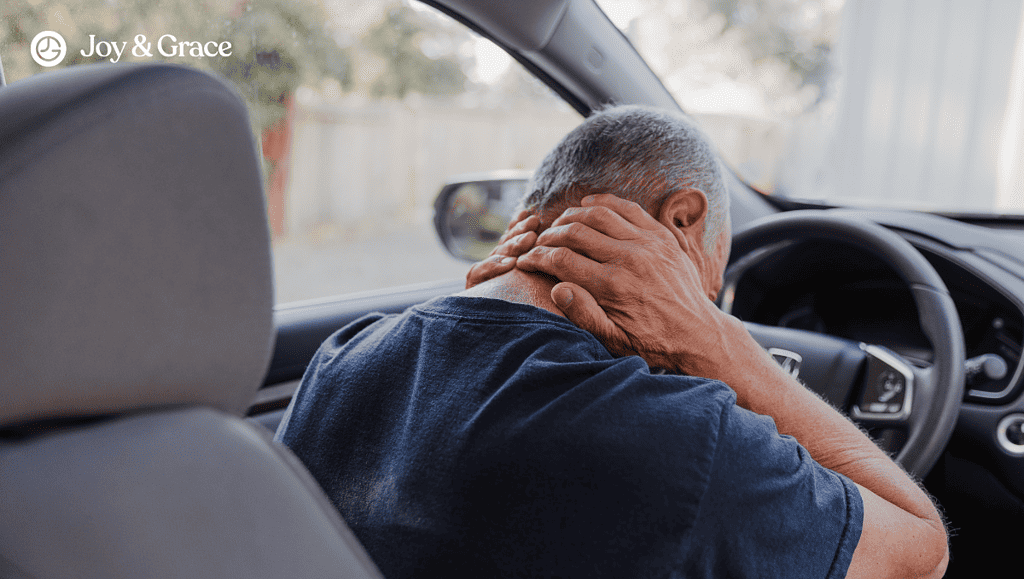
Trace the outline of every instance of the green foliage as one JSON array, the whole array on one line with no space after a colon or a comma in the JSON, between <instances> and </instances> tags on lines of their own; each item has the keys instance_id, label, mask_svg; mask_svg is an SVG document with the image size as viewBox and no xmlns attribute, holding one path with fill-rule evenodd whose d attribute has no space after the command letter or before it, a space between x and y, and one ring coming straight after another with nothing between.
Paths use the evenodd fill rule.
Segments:
<instances>
[{"instance_id":1,"label":"green foliage","mask_svg":"<svg viewBox=\"0 0 1024 579\"><path fill-rule=\"evenodd\" d=\"M299 85L334 77L346 91L352 87L352 57L331 36L322 0L106 0L5 0L0 15L0 50L8 82L43 71L29 56L29 44L36 33L47 29L59 31L68 43L68 54L59 68L108 60L99 56L83 57L81 51L90 47L90 34L99 40L128 42L122 61L166 60L217 72L232 81L247 100L257 129L266 129L286 113L285 100ZM158 37L169 33L179 40L230 41L232 46L231 56L225 58L163 57L157 52ZM153 59L135 57L131 53L135 37L142 33L152 45Z\"/></svg>"},{"instance_id":2,"label":"green foliage","mask_svg":"<svg viewBox=\"0 0 1024 579\"><path fill-rule=\"evenodd\" d=\"M268 126L281 116L285 99L300 85L316 83L326 78L336 78L344 91L352 88L352 57L349 51L341 48L332 37L326 25L326 16L319 2L300 2L292 0L261 0L248 2L240 13L233 18L224 20L220 28L220 37L232 38L234 51L230 58L215 61L214 70L233 81L253 104L261 125Z\"/></svg>"},{"instance_id":3,"label":"green foliage","mask_svg":"<svg viewBox=\"0 0 1024 579\"><path fill-rule=\"evenodd\" d=\"M350 35L353 46L341 47L334 37L344 37L344 22L332 29L323 0L72 0L5 0L0 12L0 51L8 82L45 71L30 59L29 44L36 33L45 30L58 30L68 42L68 53L59 68L108 60L96 55L87 58L80 53L91 45L91 39L129 43L120 62L166 60L213 71L232 81L248 101L256 130L265 130L286 114L286 101L300 85L320 86L327 79L335 79L342 92L361 91L372 97L404 98L411 93L430 95L455 95L472 86L464 70L471 66L471 36L465 28L433 12L414 8L402 1L380 2L380 15ZM157 51L156 41L167 33L179 40L231 41L232 49L230 57L196 58L191 56L163 57ZM142 33L152 45L152 58L131 55L135 37ZM374 8L370 3L354 1L341 9Z\"/></svg>"},{"instance_id":4,"label":"green foliage","mask_svg":"<svg viewBox=\"0 0 1024 579\"><path fill-rule=\"evenodd\" d=\"M468 34L461 30L437 25L436 19L420 13L404 4L394 4L385 14L384 18L368 30L362 39L361 46L384 62L383 68L369 86L369 93L375 97L387 96L401 98L412 92L428 95L450 95L462 92L465 88L467 77L454 49L459 43L468 40ZM448 53L429 56L423 50L423 42L432 42L436 45L449 47Z\"/></svg>"},{"instance_id":5,"label":"green foliage","mask_svg":"<svg viewBox=\"0 0 1024 579\"><path fill-rule=\"evenodd\" d=\"M814 84L824 89L829 73L831 47L833 40L829 34L822 32L837 29L836 22L822 22L827 19L834 19L835 15L823 9L820 0L707 0L710 11L720 13L726 18L726 30L737 29L742 31L745 45L755 62L770 58L785 62L802 80L802 84Z\"/></svg>"}]
</instances>

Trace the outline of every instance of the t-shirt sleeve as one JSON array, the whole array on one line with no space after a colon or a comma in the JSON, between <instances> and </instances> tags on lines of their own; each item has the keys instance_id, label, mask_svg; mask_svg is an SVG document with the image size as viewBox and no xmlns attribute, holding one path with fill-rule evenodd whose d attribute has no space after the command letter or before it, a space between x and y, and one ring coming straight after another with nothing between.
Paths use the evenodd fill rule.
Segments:
<instances>
[{"instance_id":1,"label":"t-shirt sleeve","mask_svg":"<svg viewBox=\"0 0 1024 579\"><path fill-rule=\"evenodd\" d=\"M701 501L690 544L688 577L770 577L843 579L860 537L863 518L863 503L856 485L846 477L820 466L794 438L778 434L773 419L731 405L724 412L709 483Z\"/></svg>"}]
</instances>

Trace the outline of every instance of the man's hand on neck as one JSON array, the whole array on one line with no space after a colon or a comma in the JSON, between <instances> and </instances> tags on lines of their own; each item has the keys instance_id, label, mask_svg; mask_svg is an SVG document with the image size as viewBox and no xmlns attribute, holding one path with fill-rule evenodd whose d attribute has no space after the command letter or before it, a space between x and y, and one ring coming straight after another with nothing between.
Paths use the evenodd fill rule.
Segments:
<instances>
[{"instance_id":1,"label":"man's hand on neck","mask_svg":"<svg viewBox=\"0 0 1024 579\"><path fill-rule=\"evenodd\" d=\"M493 249L487 258L473 264L467 273L466 280L466 290L497 277L514 269L518 257L533 248L536 241L540 222L538 217L527 210L522 210L513 218L506 231L499 240L499 244Z\"/></svg>"},{"instance_id":2,"label":"man's hand on neck","mask_svg":"<svg viewBox=\"0 0 1024 579\"><path fill-rule=\"evenodd\" d=\"M519 270L515 266L517 258L534 247L540 225L539 217L524 209L514 216L505 233L487 258L474 264L467 274L466 290L457 294L470 297L484 297L531 305L547 310L557 315L565 317L563 313L551 299L551 290L559 280L542 273Z\"/></svg>"}]
</instances>

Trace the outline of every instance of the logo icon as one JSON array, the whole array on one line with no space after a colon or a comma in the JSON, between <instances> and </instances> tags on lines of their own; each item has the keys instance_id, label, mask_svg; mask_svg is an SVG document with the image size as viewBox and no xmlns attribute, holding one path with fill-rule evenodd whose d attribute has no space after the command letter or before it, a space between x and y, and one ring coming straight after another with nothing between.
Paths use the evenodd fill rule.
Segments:
<instances>
[{"instance_id":1,"label":"logo icon","mask_svg":"<svg viewBox=\"0 0 1024 579\"><path fill-rule=\"evenodd\" d=\"M794 352L780 348L769 348L768 353L784 370L794 378L798 378L802 359L800 355Z\"/></svg>"},{"instance_id":2,"label":"logo icon","mask_svg":"<svg viewBox=\"0 0 1024 579\"><path fill-rule=\"evenodd\" d=\"M46 67L52 67L61 63L66 55L67 49L66 41L59 33L52 31L43 31L36 35L31 42L30 48L32 59L41 66Z\"/></svg>"}]
</instances>

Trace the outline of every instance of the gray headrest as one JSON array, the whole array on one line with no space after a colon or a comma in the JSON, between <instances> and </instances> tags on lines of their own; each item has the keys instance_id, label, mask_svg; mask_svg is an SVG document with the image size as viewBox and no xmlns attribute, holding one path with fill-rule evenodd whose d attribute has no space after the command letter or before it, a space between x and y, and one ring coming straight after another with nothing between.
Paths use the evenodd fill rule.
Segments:
<instances>
[{"instance_id":1,"label":"gray headrest","mask_svg":"<svg viewBox=\"0 0 1024 579\"><path fill-rule=\"evenodd\" d=\"M259 166L244 104L224 82L187 67L160 65L87 66L40 74L0 89L0 347L0 425L50 418L111 413L156 406L198 403L237 413L247 407L266 370L273 341L271 260Z\"/></svg>"}]
</instances>

